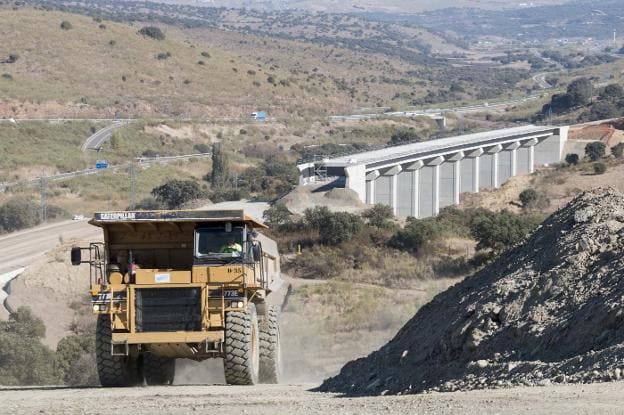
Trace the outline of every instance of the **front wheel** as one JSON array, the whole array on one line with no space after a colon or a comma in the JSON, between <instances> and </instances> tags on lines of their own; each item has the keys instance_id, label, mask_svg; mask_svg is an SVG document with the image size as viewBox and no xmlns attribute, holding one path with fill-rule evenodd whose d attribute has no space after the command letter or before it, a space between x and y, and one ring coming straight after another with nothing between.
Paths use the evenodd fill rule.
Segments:
<instances>
[{"instance_id":1,"label":"front wheel","mask_svg":"<svg viewBox=\"0 0 624 415\"><path fill-rule=\"evenodd\" d=\"M278 320L278 309L274 306L270 306L266 317L260 321L259 325L260 333L260 359L259 378L261 383L273 384L277 384L281 375L281 361L280 334Z\"/></svg>"},{"instance_id":2,"label":"front wheel","mask_svg":"<svg viewBox=\"0 0 624 415\"><path fill-rule=\"evenodd\" d=\"M224 370L226 382L232 385L253 385L258 383L259 373L259 335L258 322L256 310L254 304L249 304L247 310L240 312L228 312L225 317L225 347Z\"/></svg>"},{"instance_id":3,"label":"front wheel","mask_svg":"<svg viewBox=\"0 0 624 415\"><path fill-rule=\"evenodd\" d=\"M97 367L100 383L103 387L124 387L139 385L140 380L138 364L138 359L131 356L115 356L111 354L112 333L110 316L106 314L98 314L96 333L96 351Z\"/></svg>"}]
</instances>

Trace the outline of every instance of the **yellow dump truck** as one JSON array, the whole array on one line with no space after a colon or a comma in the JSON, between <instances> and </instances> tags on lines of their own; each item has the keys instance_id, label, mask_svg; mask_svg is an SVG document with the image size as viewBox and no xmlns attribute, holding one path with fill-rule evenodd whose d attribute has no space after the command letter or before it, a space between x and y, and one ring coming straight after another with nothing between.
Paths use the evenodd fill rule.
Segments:
<instances>
[{"instance_id":1,"label":"yellow dump truck","mask_svg":"<svg viewBox=\"0 0 624 415\"><path fill-rule=\"evenodd\" d=\"M90 243L90 247L73 247L71 251L72 264L89 263L93 313L97 314L96 350L98 375L102 386L130 386L139 384L160 385L173 383L175 374L175 359L184 358L199 361L211 358L223 358L225 378L228 384L243 385L278 382L280 371L280 341L277 308L268 304L267 298L280 284L280 261L276 243L259 232L267 226L240 210L217 211L135 211L96 213L89 223L102 228L105 243Z\"/></svg>"}]
</instances>

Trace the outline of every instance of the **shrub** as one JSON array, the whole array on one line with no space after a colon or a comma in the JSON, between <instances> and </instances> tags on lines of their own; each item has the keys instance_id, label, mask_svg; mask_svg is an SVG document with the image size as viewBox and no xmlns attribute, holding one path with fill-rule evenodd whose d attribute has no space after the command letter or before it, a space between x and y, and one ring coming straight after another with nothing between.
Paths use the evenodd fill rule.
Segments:
<instances>
[{"instance_id":1,"label":"shrub","mask_svg":"<svg viewBox=\"0 0 624 415\"><path fill-rule=\"evenodd\" d=\"M604 174L607 170L607 166L603 163L602 162L598 162L594 164L593 165L593 169L595 174L598 175Z\"/></svg>"},{"instance_id":2,"label":"shrub","mask_svg":"<svg viewBox=\"0 0 624 415\"><path fill-rule=\"evenodd\" d=\"M606 145L601 142L594 142L586 144L585 151L587 157L592 161L596 161L604 157L606 153Z\"/></svg>"},{"instance_id":3,"label":"shrub","mask_svg":"<svg viewBox=\"0 0 624 415\"><path fill-rule=\"evenodd\" d=\"M7 321L0 321L0 384L7 385L31 385L58 384L61 377L59 371L55 366L54 352L42 344L41 340L45 334L45 327L42 321L32 314L31 310L26 307L21 307L15 312L11 313Z\"/></svg>"},{"instance_id":4,"label":"shrub","mask_svg":"<svg viewBox=\"0 0 624 415\"><path fill-rule=\"evenodd\" d=\"M7 73L3 73L2 76L3 79L8 80L13 80L13 79L12 75Z\"/></svg>"},{"instance_id":5,"label":"shrub","mask_svg":"<svg viewBox=\"0 0 624 415\"><path fill-rule=\"evenodd\" d=\"M565 158L565 162L570 165L577 165L579 161L579 155L575 153L568 153Z\"/></svg>"},{"instance_id":6,"label":"shrub","mask_svg":"<svg viewBox=\"0 0 624 415\"><path fill-rule=\"evenodd\" d=\"M134 210L159 210L163 208L162 204L156 199L153 197L147 197L135 204Z\"/></svg>"},{"instance_id":7,"label":"shrub","mask_svg":"<svg viewBox=\"0 0 624 415\"><path fill-rule=\"evenodd\" d=\"M60 25L61 29L65 30L69 30L73 28L72 24L68 21L62 21Z\"/></svg>"},{"instance_id":8,"label":"shrub","mask_svg":"<svg viewBox=\"0 0 624 415\"><path fill-rule=\"evenodd\" d=\"M195 152L196 151L198 153L208 153L210 152L210 148L207 144L203 143L198 143L193 146Z\"/></svg>"},{"instance_id":9,"label":"shrub","mask_svg":"<svg viewBox=\"0 0 624 415\"><path fill-rule=\"evenodd\" d=\"M151 193L156 199L160 203L171 209L175 209L187 202L201 198L203 194L197 182L190 180L181 180L173 179L160 186L152 189Z\"/></svg>"},{"instance_id":10,"label":"shrub","mask_svg":"<svg viewBox=\"0 0 624 415\"><path fill-rule=\"evenodd\" d=\"M613 156L619 159L623 157L624 155L624 143L619 143L611 148L611 152Z\"/></svg>"},{"instance_id":11,"label":"shrub","mask_svg":"<svg viewBox=\"0 0 624 415\"><path fill-rule=\"evenodd\" d=\"M539 192L534 189L526 189L520 193L519 198L524 209L544 209L550 205L550 201L546 194Z\"/></svg>"},{"instance_id":12,"label":"shrub","mask_svg":"<svg viewBox=\"0 0 624 415\"><path fill-rule=\"evenodd\" d=\"M165 60L172 56L170 52L161 52L157 54L156 57L159 60Z\"/></svg>"},{"instance_id":13,"label":"shrub","mask_svg":"<svg viewBox=\"0 0 624 415\"><path fill-rule=\"evenodd\" d=\"M526 189L520 193L519 198L523 207L527 207L531 204L535 202L538 198L539 197L538 192L534 189Z\"/></svg>"},{"instance_id":14,"label":"shrub","mask_svg":"<svg viewBox=\"0 0 624 415\"><path fill-rule=\"evenodd\" d=\"M148 37L156 40L160 40L160 41L165 39L165 35L159 27L153 26L145 26L137 32L145 37Z\"/></svg>"},{"instance_id":15,"label":"shrub","mask_svg":"<svg viewBox=\"0 0 624 415\"><path fill-rule=\"evenodd\" d=\"M4 62L5 63L10 64L14 63L19 59L19 55L15 54L10 54Z\"/></svg>"},{"instance_id":16,"label":"shrub","mask_svg":"<svg viewBox=\"0 0 624 415\"><path fill-rule=\"evenodd\" d=\"M390 145L398 145L405 144L417 141L421 140L420 139L416 132L412 127L408 129L402 129L392 134L390 141Z\"/></svg>"},{"instance_id":17,"label":"shrub","mask_svg":"<svg viewBox=\"0 0 624 415\"><path fill-rule=\"evenodd\" d=\"M276 203L264 212L263 218L267 225L272 228L278 228L291 222L291 213L286 206L282 203Z\"/></svg>"},{"instance_id":18,"label":"shrub","mask_svg":"<svg viewBox=\"0 0 624 415\"><path fill-rule=\"evenodd\" d=\"M394 214L393 209L389 206L381 204L377 204L372 207L366 210L362 213L362 217L367 220L367 223L372 226L379 228L391 228L393 225L392 221L394 218Z\"/></svg>"},{"instance_id":19,"label":"shrub","mask_svg":"<svg viewBox=\"0 0 624 415\"><path fill-rule=\"evenodd\" d=\"M196 63L199 65L205 65L205 62L202 60L200 60Z\"/></svg>"},{"instance_id":20,"label":"shrub","mask_svg":"<svg viewBox=\"0 0 624 415\"><path fill-rule=\"evenodd\" d=\"M60 340L57 346L56 357L56 365L62 374L64 382L71 385L80 385L97 384L97 378L95 374L95 366L90 370L88 370L82 374L77 370L76 366L82 357L86 355L94 355L95 351L95 340L93 335L87 334L75 334L67 336Z\"/></svg>"},{"instance_id":21,"label":"shrub","mask_svg":"<svg viewBox=\"0 0 624 415\"><path fill-rule=\"evenodd\" d=\"M540 218L533 216L517 215L505 210L496 213L490 212L476 218L470 227L472 236L477 242L477 249L481 250L486 249L491 249L495 251L500 251L509 247L521 241L528 234L534 230L540 222Z\"/></svg>"},{"instance_id":22,"label":"shrub","mask_svg":"<svg viewBox=\"0 0 624 415\"><path fill-rule=\"evenodd\" d=\"M268 76L267 78L267 82L271 84L275 85L276 81L274 77L272 76Z\"/></svg>"},{"instance_id":23,"label":"shrub","mask_svg":"<svg viewBox=\"0 0 624 415\"><path fill-rule=\"evenodd\" d=\"M0 230L11 231L32 227L40 223L41 221L40 205L33 200L21 197L14 197L16 198L10 199L1 206L0 207Z\"/></svg>"},{"instance_id":24,"label":"shrub","mask_svg":"<svg viewBox=\"0 0 624 415\"><path fill-rule=\"evenodd\" d=\"M212 57L211 56L208 52L204 51L202 53L201 51L201 56L208 58Z\"/></svg>"},{"instance_id":25,"label":"shrub","mask_svg":"<svg viewBox=\"0 0 624 415\"><path fill-rule=\"evenodd\" d=\"M363 222L359 216L346 212L332 212L326 207L316 207L313 209L307 208L304 213L304 220L308 227L319 232L321 243L329 245L336 245L345 242L361 231L363 226Z\"/></svg>"}]
</instances>

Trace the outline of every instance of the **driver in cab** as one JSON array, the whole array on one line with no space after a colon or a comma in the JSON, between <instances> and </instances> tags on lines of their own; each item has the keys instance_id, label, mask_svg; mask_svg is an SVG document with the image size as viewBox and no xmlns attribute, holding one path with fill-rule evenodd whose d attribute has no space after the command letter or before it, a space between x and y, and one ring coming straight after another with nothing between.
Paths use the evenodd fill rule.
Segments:
<instances>
[{"instance_id":1,"label":"driver in cab","mask_svg":"<svg viewBox=\"0 0 624 415\"><path fill-rule=\"evenodd\" d=\"M236 241L234 237L233 237L228 240L228 242L220 249L220 253L242 253L242 246L238 243Z\"/></svg>"}]
</instances>

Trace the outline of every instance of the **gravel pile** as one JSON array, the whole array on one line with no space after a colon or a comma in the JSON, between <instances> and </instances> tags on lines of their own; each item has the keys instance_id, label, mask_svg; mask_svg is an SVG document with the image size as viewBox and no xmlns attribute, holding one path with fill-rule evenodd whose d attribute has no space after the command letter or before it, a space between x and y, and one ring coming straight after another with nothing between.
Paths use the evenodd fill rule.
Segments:
<instances>
[{"instance_id":1,"label":"gravel pile","mask_svg":"<svg viewBox=\"0 0 624 415\"><path fill-rule=\"evenodd\" d=\"M359 395L400 394L433 391L450 391L506 387L517 385L547 385L555 383L583 383L619 380L624 373L624 195L610 189L599 189L582 194L549 218L523 243L506 252L484 269L437 296L410 320L388 344L366 357L347 363L338 375L325 381L319 390Z\"/></svg>"}]
</instances>

